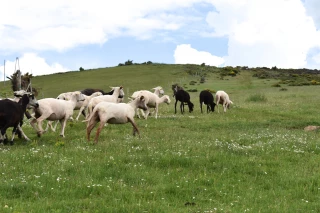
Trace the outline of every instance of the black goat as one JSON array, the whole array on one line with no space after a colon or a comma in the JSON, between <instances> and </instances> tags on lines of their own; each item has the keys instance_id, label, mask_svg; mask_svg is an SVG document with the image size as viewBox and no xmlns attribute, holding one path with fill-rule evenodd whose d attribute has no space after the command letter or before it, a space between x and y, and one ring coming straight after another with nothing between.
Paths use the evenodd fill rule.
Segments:
<instances>
[{"instance_id":1,"label":"black goat","mask_svg":"<svg viewBox=\"0 0 320 213\"><path fill-rule=\"evenodd\" d=\"M210 111L214 112L214 109L216 104L214 102L214 98L212 94L208 90L204 90L202 91L201 91L199 96L200 102L201 113L203 113L202 106L203 103L207 105L207 113L211 112Z\"/></svg>"},{"instance_id":2,"label":"black goat","mask_svg":"<svg viewBox=\"0 0 320 213\"><path fill-rule=\"evenodd\" d=\"M181 102L180 107L181 112L183 115L184 111L184 103L188 103L187 104L189 108L189 110L190 114L193 110L194 104L190 101L190 97L189 93L184 90L177 90L175 94L175 100L176 98L175 107L175 114L176 112L176 106L178 101L179 101Z\"/></svg>"},{"instance_id":3,"label":"black goat","mask_svg":"<svg viewBox=\"0 0 320 213\"><path fill-rule=\"evenodd\" d=\"M9 127L13 127L12 136L12 140L11 138L10 144L13 145L13 140L17 130L19 130L26 140L30 140L24 133L21 127L23 123L24 114L26 110L28 104L35 107L38 107L39 105L37 101L34 96L35 95L29 94L24 94L21 98L18 103L7 99L3 100L0 100L0 130L1 128L0 137L0 141L7 145L6 131Z\"/></svg>"}]
</instances>

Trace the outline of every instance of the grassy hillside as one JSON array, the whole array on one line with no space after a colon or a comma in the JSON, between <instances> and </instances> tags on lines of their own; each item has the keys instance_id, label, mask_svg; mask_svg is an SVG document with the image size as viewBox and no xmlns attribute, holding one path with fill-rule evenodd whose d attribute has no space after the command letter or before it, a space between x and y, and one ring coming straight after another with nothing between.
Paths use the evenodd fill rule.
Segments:
<instances>
[{"instance_id":1,"label":"grassy hillside","mask_svg":"<svg viewBox=\"0 0 320 213\"><path fill-rule=\"evenodd\" d=\"M22 128L33 141L27 142L17 138L14 146L0 146L1 161L0 212L191 212L317 212L319 208L320 163L319 135L318 131L306 132L302 129L308 125L320 125L318 105L320 104L319 89L318 85L300 86L290 86L284 83L282 77L259 78L253 70L242 70L234 76L221 74L222 70L214 67L205 74L205 83L200 83L200 76L193 73L184 65L151 64L153 65L133 65L35 77L31 80L34 86L42 89L38 98L55 97L62 92L78 90L90 87L109 90L109 86L123 85L127 97L136 90L152 88L159 85L164 87L166 93L172 97L171 84L178 83L188 90L198 90L189 94L195 106L194 113L174 114L174 100L168 105L160 105L160 118L136 119L142 138L132 136L132 128L130 124L122 125L109 125L104 127L97 145L88 142L85 138L85 123L69 121L65 132L66 138L60 138L58 132L49 131L39 139L27 120ZM198 93L203 89L227 91L234 104L226 113L221 113L200 114ZM8 83L5 88L0 84L1 91L9 91ZM292 78L302 78L303 74L295 74ZM280 82L280 87L274 87ZM91 136L95 135L95 128Z\"/></svg>"}]
</instances>

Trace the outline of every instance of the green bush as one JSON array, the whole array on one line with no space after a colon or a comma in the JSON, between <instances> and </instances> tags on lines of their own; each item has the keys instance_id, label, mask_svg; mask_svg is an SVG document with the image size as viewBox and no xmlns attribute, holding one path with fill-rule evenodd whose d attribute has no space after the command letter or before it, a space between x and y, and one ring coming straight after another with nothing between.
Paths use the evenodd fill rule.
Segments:
<instances>
[{"instance_id":1,"label":"green bush","mask_svg":"<svg viewBox=\"0 0 320 213\"><path fill-rule=\"evenodd\" d=\"M246 100L250 102L266 102L267 100L267 99L264 94L252 94L254 95L250 95Z\"/></svg>"}]
</instances>

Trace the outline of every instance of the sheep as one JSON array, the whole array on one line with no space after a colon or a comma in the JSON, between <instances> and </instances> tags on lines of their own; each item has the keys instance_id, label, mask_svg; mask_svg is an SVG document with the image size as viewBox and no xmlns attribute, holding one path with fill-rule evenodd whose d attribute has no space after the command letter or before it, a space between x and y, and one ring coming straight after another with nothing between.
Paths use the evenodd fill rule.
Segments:
<instances>
[{"instance_id":1,"label":"sheep","mask_svg":"<svg viewBox=\"0 0 320 213\"><path fill-rule=\"evenodd\" d=\"M88 105L91 99L95 97L103 95L101 92L95 92L90 95L91 96L84 95L85 99L85 100L83 103L82 101L82 105L80 109L77 117L76 118L77 122L79 118L83 110L84 112L85 108L87 108Z\"/></svg>"},{"instance_id":2,"label":"sheep","mask_svg":"<svg viewBox=\"0 0 320 213\"><path fill-rule=\"evenodd\" d=\"M140 96L133 100L128 103L123 103L101 102L97 104L88 118L83 122L87 122L86 135L88 142L90 141L90 133L95 126L100 120L100 124L97 130L94 142L97 144L98 142L99 135L103 127L107 124L124 124L130 122L133 127L133 133L134 137L137 132L140 138L140 133L134 119L136 108L140 108L146 111L147 107L143 96Z\"/></svg>"},{"instance_id":3,"label":"sheep","mask_svg":"<svg viewBox=\"0 0 320 213\"><path fill-rule=\"evenodd\" d=\"M179 86L176 82L176 84L173 84L172 87L173 93L173 97L175 97L176 92L179 90L184 90L183 87Z\"/></svg>"},{"instance_id":4,"label":"sheep","mask_svg":"<svg viewBox=\"0 0 320 213\"><path fill-rule=\"evenodd\" d=\"M164 95L161 97L160 98L155 94L149 91L141 91L138 96L143 96L145 97L145 101L148 107L147 110L144 111L144 117L146 120L148 116L150 111L150 108L155 108L155 117L157 120L159 104L164 103L170 104L171 101L168 95Z\"/></svg>"},{"instance_id":5,"label":"sheep","mask_svg":"<svg viewBox=\"0 0 320 213\"><path fill-rule=\"evenodd\" d=\"M29 93L22 95L18 103L10 100L9 99L1 100L0 103L0 126L1 130L0 135L0 143L2 140L5 145L7 143L6 138L6 131L9 127L13 127L12 136L10 143L12 145L14 144L13 139L18 129L25 139L29 141L30 139L26 136L21 127L23 124L24 113L26 112L27 106L28 105L35 107L39 107L38 101L36 99L33 94Z\"/></svg>"},{"instance_id":6,"label":"sheep","mask_svg":"<svg viewBox=\"0 0 320 213\"><path fill-rule=\"evenodd\" d=\"M149 97L150 92L147 90L140 90L135 92L131 95L131 99L135 99L137 96L142 95L149 100L148 95ZM154 92L153 94L155 94L158 98L159 96L164 94L164 91L162 87L160 86L156 86L158 87L153 88ZM155 108L155 111L157 111L158 107L155 107L155 102L156 101L150 101L154 103L154 104L150 103L151 108ZM140 119L139 110L139 109L136 109L136 114ZM165 100L163 100L167 103L169 101L168 105L170 103L170 99L168 100L169 99ZM156 100L154 96L151 97L152 100ZM146 119L145 113L144 115L145 119ZM140 110L143 112L143 111L141 108ZM153 106L153 107L151 106L152 104ZM147 104L148 106L148 101Z\"/></svg>"},{"instance_id":7,"label":"sheep","mask_svg":"<svg viewBox=\"0 0 320 213\"><path fill-rule=\"evenodd\" d=\"M233 103L229 98L229 95L224 91L220 91L222 90L218 91L217 91L215 95L217 107L218 109L218 114L219 112L219 104L221 104L223 106L224 110L225 113L228 107L228 109L230 108L230 104L234 104Z\"/></svg>"},{"instance_id":8,"label":"sheep","mask_svg":"<svg viewBox=\"0 0 320 213\"><path fill-rule=\"evenodd\" d=\"M214 102L214 98L212 94L208 90L204 90L202 91L201 91L199 96L200 104L201 113L203 113L202 106L203 103L207 105L207 113L211 112L210 111L214 112L214 109L216 104Z\"/></svg>"},{"instance_id":9,"label":"sheep","mask_svg":"<svg viewBox=\"0 0 320 213\"><path fill-rule=\"evenodd\" d=\"M194 104L190 101L190 97L189 93L184 90L177 90L175 94L175 100L176 98L175 107L175 115L176 113L176 106L178 101L180 101L181 102L180 107L181 112L183 115L184 111L184 103L187 103L189 110L190 114L193 110Z\"/></svg>"},{"instance_id":10,"label":"sheep","mask_svg":"<svg viewBox=\"0 0 320 213\"><path fill-rule=\"evenodd\" d=\"M81 90L81 93L88 96L92 95L95 92L100 92L104 95L111 95L113 94L113 90L112 90L108 92L107 93L100 89L96 89L86 88L88 89ZM118 103L119 103L123 102L124 98L124 92L121 96L121 93L118 97Z\"/></svg>"},{"instance_id":11,"label":"sheep","mask_svg":"<svg viewBox=\"0 0 320 213\"><path fill-rule=\"evenodd\" d=\"M39 105L38 109L34 109L34 111L36 119L33 119L30 123L37 132L39 138L44 132L42 125L43 120L45 120L54 121L59 120L62 127L61 130L60 136L65 137L64 132L67 120L73 115L73 111L78 101L84 101L84 97L83 94L78 91L75 92L73 92L73 94L70 99L71 100L63 100L52 98L47 98L39 100L38 99ZM37 123L37 128L35 124L35 123Z\"/></svg>"},{"instance_id":12,"label":"sheep","mask_svg":"<svg viewBox=\"0 0 320 213\"><path fill-rule=\"evenodd\" d=\"M93 109L96 105L102 101L115 103L119 103L118 101L118 97L120 96L124 96L123 87L121 86L119 87L111 87L114 91L112 95L108 95L98 96L91 99L88 104L87 111L87 117L85 118L88 118Z\"/></svg>"}]
</instances>

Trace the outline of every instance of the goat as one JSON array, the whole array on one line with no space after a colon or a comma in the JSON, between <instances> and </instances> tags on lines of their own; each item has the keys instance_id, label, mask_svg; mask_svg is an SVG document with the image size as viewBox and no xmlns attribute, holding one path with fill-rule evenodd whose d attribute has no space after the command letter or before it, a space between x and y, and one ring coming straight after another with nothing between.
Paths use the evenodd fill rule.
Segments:
<instances>
[{"instance_id":1,"label":"goat","mask_svg":"<svg viewBox=\"0 0 320 213\"><path fill-rule=\"evenodd\" d=\"M47 98L39 100L38 101L40 106L36 109L34 110L36 119L31 120L31 124L36 131L37 131L38 137L39 137L45 132L42 127L42 123L44 119L45 120L54 121L59 120L62 127L61 131L60 136L65 137L64 132L67 120L73 115L73 111L78 101L84 101L84 97L83 94L78 91L77 92L73 92L73 94L70 99L69 101L52 98ZM35 124L35 123L37 123L37 128Z\"/></svg>"},{"instance_id":2,"label":"goat","mask_svg":"<svg viewBox=\"0 0 320 213\"><path fill-rule=\"evenodd\" d=\"M202 106L203 103L207 105L207 113L211 112L210 111L214 112L214 109L216 104L214 102L214 98L212 94L207 90L203 90L202 92L201 90L199 97L200 103L201 113L203 113Z\"/></svg>"},{"instance_id":3,"label":"goat","mask_svg":"<svg viewBox=\"0 0 320 213\"><path fill-rule=\"evenodd\" d=\"M135 92L131 95L131 99L134 99L140 95L140 96L143 95L147 100L150 92L147 90L140 90ZM158 86L152 89L154 90L153 94L155 94L158 98L159 96L164 94L164 91L162 87L160 86ZM139 117L140 119L139 110L137 109L136 108L136 113L137 117ZM151 99L154 99L155 100L152 95ZM156 108L155 107L151 107L151 108L155 108L156 111ZM142 112L144 112L142 111L144 110L140 109ZM145 103L148 105L148 102ZM169 98L169 102L170 104L170 100Z\"/></svg>"},{"instance_id":4,"label":"goat","mask_svg":"<svg viewBox=\"0 0 320 213\"><path fill-rule=\"evenodd\" d=\"M234 104L233 103L229 98L229 95L224 91L220 91L222 90L218 91L217 91L215 95L216 99L217 109L218 107L218 114L219 112L219 104L221 104L223 106L224 110L225 113L228 107L228 109L230 108L230 104Z\"/></svg>"},{"instance_id":5,"label":"goat","mask_svg":"<svg viewBox=\"0 0 320 213\"><path fill-rule=\"evenodd\" d=\"M3 100L0 100L0 126L1 130L0 135L0 140L1 142L2 140L5 145L7 143L6 136L6 131L9 127L13 127L12 136L10 143L12 145L14 144L13 139L18 129L25 139L29 141L30 139L26 136L21 127L23 124L24 113L26 112L27 106L28 105L35 107L39 107L38 101L36 99L33 94L30 93L22 95L22 96L18 103L7 99Z\"/></svg>"},{"instance_id":6,"label":"goat","mask_svg":"<svg viewBox=\"0 0 320 213\"><path fill-rule=\"evenodd\" d=\"M112 95L108 95L98 96L91 99L88 104L87 111L88 112L87 117L88 118L93 109L96 105L102 101L109 102L118 103L118 97L121 96L123 97L124 96L123 87L121 86L119 87L111 87L113 91L114 90Z\"/></svg>"},{"instance_id":7,"label":"goat","mask_svg":"<svg viewBox=\"0 0 320 213\"><path fill-rule=\"evenodd\" d=\"M189 110L190 114L193 111L194 105L190 100L190 96L188 92L184 90L177 90L175 94L175 100L176 98L175 105L175 115L176 113L176 106L178 101L179 101L181 102L180 107L181 112L183 115L184 111L184 103L187 103Z\"/></svg>"},{"instance_id":8,"label":"goat","mask_svg":"<svg viewBox=\"0 0 320 213\"><path fill-rule=\"evenodd\" d=\"M88 118L83 122L87 122L86 135L88 141L90 141L90 133L95 126L100 120L100 124L97 130L95 138L95 143L99 142L98 141L99 135L103 127L107 124L124 124L130 122L133 127L133 133L134 137L137 132L140 138L140 133L134 119L136 108L140 108L146 111L147 107L143 96L140 96L133 100L128 103L121 103L101 102L97 104Z\"/></svg>"}]
</instances>

